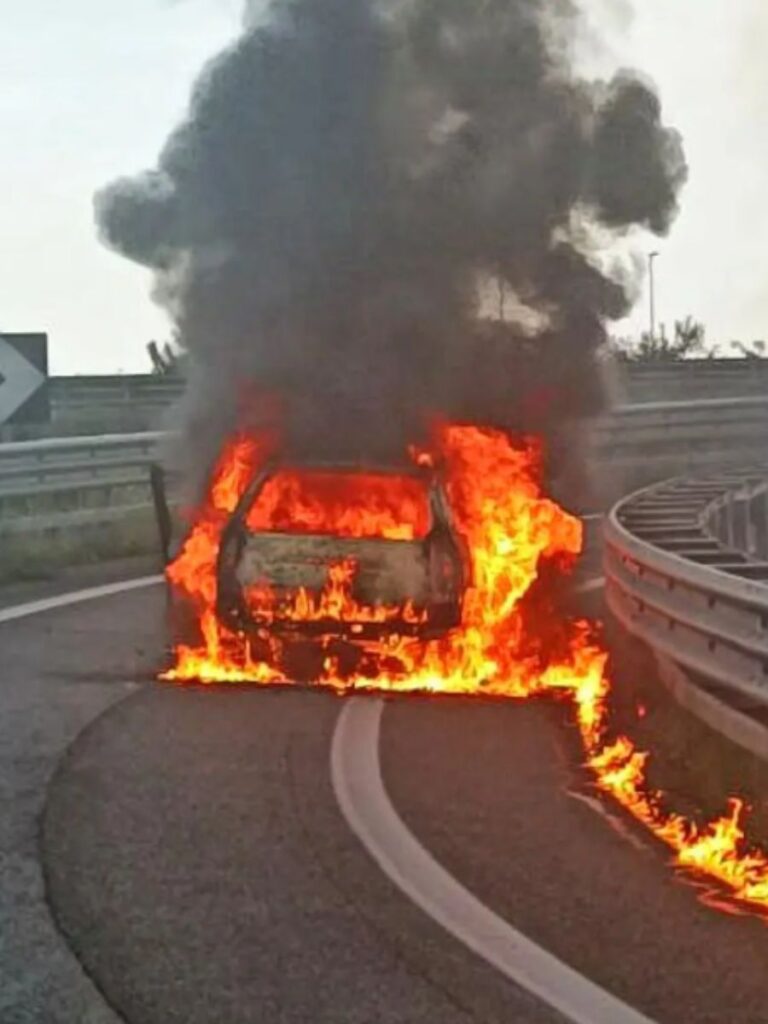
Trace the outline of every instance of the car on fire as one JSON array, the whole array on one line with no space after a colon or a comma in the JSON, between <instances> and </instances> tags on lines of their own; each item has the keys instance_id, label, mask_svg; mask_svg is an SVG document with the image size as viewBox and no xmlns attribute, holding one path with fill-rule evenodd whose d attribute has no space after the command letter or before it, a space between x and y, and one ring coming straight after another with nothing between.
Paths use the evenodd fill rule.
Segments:
<instances>
[{"instance_id":1,"label":"car on fire","mask_svg":"<svg viewBox=\"0 0 768 1024\"><path fill-rule=\"evenodd\" d=\"M247 487L222 535L217 567L219 620L234 631L267 629L276 633L308 636L331 635L351 640L378 637L390 633L436 636L459 624L467 574L461 539L452 526L450 508L438 474L427 467L388 467L365 471L354 465L287 465L273 462L262 469Z\"/></svg>"},{"instance_id":2,"label":"car on fire","mask_svg":"<svg viewBox=\"0 0 768 1024\"><path fill-rule=\"evenodd\" d=\"M395 635L432 639L460 625L464 595L469 579L469 562L464 542L454 525L448 497L437 467L413 464L367 467L352 463L301 462L275 457L254 472L222 530L216 562L216 619L232 633L255 637L271 635L287 640L333 639L352 643Z\"/></svg>"}]
</instances>

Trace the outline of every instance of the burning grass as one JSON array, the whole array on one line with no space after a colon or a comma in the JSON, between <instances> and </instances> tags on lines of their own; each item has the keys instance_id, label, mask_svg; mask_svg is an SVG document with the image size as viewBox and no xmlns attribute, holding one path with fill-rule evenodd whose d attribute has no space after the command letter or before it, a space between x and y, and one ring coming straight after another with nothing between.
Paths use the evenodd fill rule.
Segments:
<instances>
[{"instance_id":1,"label":"burning grass","mask_svg":"<svg viewBox=\"0 0 768 1024\"><path fill-rule=\"evenodd\" d=\"M662 795L648 785L648 754L638 749L628 735L610 733L608 704L612 684L605 651L594 628L585 621L568 620L556 611L548 596L547 577L568 572L582 548L582 524L541 494L540 446L529 438L514 443L503 433L475 427L446 425L437 430L431 457L438 460L457 525L469 551L473 578L465 599L461 626L440 639L421 642L395 635L382 642L365 642L363 667L347 673L329 652L317 682L342 694L363 691L479 695L518 700L548 694L572 701L587 762L599 789L613 797L672 851L675 864L698 879L717 880L737 906L768 912L768 856L747 848L742 823L743 801L732 797L724 814L701 826L666 809ZM267 440L241 437L232 441L219 460L207 499L176 562L168 569L169 581L197 612L200 644L176 648L176 663L163 678L174 681L288 683L282 642L269 636L256 655L247 638L229 633L216 619L216 559L220 535L250 479L269 451ZM349 593L355 567L333 568L326 588L310 609L315 615L342 621L360 613ZM378 493L376 515L383 516L390 530L397 521L397 500ZM355 506L359 535L370 532L369 509ZM298 617L307 612L307 595L298 594L294 611ZM261 587L258 598L261 608L278 599Z\"/></svg>"}]
</instances>

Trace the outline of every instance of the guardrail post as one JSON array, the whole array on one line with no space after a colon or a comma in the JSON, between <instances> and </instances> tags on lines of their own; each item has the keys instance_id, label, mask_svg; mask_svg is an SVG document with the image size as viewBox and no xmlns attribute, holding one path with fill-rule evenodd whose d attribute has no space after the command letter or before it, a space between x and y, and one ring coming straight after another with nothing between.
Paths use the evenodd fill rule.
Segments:
<instances>
[{"instance_id":1,"label":"guardrail post","mask_svg":"<svg viewBox=\"0 0 768 1024\"><path fill-rule=\"evenodd\" d=\"M733 546L734 526L734 517L733 500L731 495L727 494L722 498L718 518L717 538L722 545L730 547Z\"/></svg>"},{"instance_id":2,"label":"guardrail post","mask_svg":"<svg viewBox=\"0 0 768 1024\"><path fill-rule=\"evenodd\" d=\"M726 543L726 538L729 528L727 504L724 501L720 500L709 507L704 524L708 532L721 543Z\"/></svg>"},{"instance_id":3,"label":"guardrail post","mask_svg":"<svg viewBox=\"0 0 768 1024\"><path fill-rule=\"evenodd\" d=\"M731 545L738 550L749 551L749 528L748 501L744 495L734 495L731 505Z\"/></svg>"},{"instance_id":4,"label":"guardrail post","mask_svg":"<svg viewBox=\"0 0 768 1024\"><path fill-rule=\"evenodd\" d=\"M768 489L762 488L753 495L749 508L750 529L751 537L750 554L761 559L768 559Z\"/></svg>"}]
</instances>

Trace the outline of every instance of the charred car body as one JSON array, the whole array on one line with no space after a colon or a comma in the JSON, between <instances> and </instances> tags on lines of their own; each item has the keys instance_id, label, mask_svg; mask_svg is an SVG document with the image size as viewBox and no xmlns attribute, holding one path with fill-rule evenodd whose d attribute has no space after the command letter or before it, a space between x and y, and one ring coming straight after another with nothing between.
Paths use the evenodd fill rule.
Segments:
<instances>
[{"instance_id":1,"label":"charred car body","mask_svg":"<svg viewBox=\"0 0 768 1024\"><path fill-rule=\"evenodd\" d=\"M461 623L463 599L469 580L469 563L463 540L454 527L449 503L438 469L413 464L369 467L351 463L299 462L275 457L254 473L222 531L216 564L218 621L230 632L255 638L271 635L285 640L310 641L325 638L352 643L395 635L430 639L441 635ZM164 497L158 510L162 534L169 521ZM184 614L174 617L178 626L184 622Z\"/></svg>"},{"instance_id":2,"label":"charred car body","mask_svg":"<svg viewBox=\"0 0 768 1024\"><path fill-rule=\"evenodd\" d=\"M349 640L379 637L391 633L432 637L459 625L467 573L461 540L453 528L449 505L437 474L426 468L377 468L373 473L352 465L294 465L272 462L262 469L246 489L222 535L217 567L218 587L217 616L231 631L244 632L267 629L277 634L342 637ZM280 480L300 479L305 487L336 488L341 504L349 491L358 496L376 488L375 484L408 486L413 522L390 530L390 536L325 532L296 516L288 498L275 525L273 516L269 528L260 528L259 501ZM346 608L336 607L328 589L334 568L341 569L341 580L348 585ZM272 597L267 603L252 599L265 590ZM337 520L343 524L343 509Z\"/></svg>"}]
</instances>

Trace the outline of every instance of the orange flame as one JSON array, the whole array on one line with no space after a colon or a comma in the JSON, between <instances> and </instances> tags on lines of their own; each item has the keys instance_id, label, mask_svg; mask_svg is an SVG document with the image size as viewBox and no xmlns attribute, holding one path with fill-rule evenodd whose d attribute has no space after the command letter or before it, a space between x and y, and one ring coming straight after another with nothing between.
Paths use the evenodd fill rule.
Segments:
<instances>
[{"instance_id":1,"label":"orange flame","mask_svg":"<svg viewBox=\"0 0 768 1024\"><path fill-rule=\"evenodd\" d=\"M429 520L429 507L420 482L405 475L362 473L350 474L317 470L293 470L280 468L267 480L259 495L259 501L248 514L248 526L255 531L266 530L296 533L329 533L341 537L381 537L390 539L409 540L426 536Z\"/></svg>"},{"instance_id":2,"label":"orange flame","mask_svg":"<svg viewBox=\"0 0 768 1024\"><path fill-rule=\"evenodd\" d=\"M251 614L258 615L260 622L274 620L279 610L279 618L305 623L333 621L359 623L385 623L394 621L418 624L426 621L426 612L419 612L410 600L402 606L392 606L384 604L366 605L357 601L351 593L353 581L357 570L357 564L353 558L330 563L328 570L328 579L323 589L316 595L303 586L290 600L279 600L269 585L257 585L247 589L246 598Z\"/></svg>"},{"instance_id":3,"label":"orange flame","mask_svg":"<svg viewBox=\"0 0 768 1024\"><path fill-rule=\"evenodd\" d=\"M727 815L702 826L664 809L661 793L650 791L645 780L648 754L637 750L628 736L608 740L607 703L612 683L606 671L607 655L597 642L589 623L564 621L534 598L544 564L553 563L566 572L582 548L582 524L540 493L540 446L529 438L514 445L505 434L488 429L447 424L438 431L434 453L412 452L414 460L425 466L438 456L446 471L446 485L455 520L470 553L472 576L460 627L439 640L420 642L396 635L362 645L374 672L341 677L335 658L328 656L320 683L342 693L361 691L447 693L519 699L546 693L567 695L573 702L587 762L601 790L612 796L673 852L676 864L696 877L718 881L738 905L768 911L768 856L747 848L742 823L744 803L733 798ZM195 608L202 640L198 647L178 646L175 666L163 677L171 681L287 683L279 640L267 636L268 656L253 657L247 639L231 635L216 619L216 559L220 534L245 487L268 452L267 442L241 436L227 446L215 471L208 498L177 560L168 570L169 581ZM330 479L304 479L294 472L271 478L265 508L248 521L253 529L292 527L300 532L324 530L347 536L384 536L406 538L424 535L425 522L415 494L403 489L402 477L388 487L370 483L370 501L366 501L365 477L359 487L350 481L345 494L333 489ZM320 595L299 591L288 610L291 616L314 621L326 619L387 622L397 617L418 619L414 608L362 607L350 596L355 564L347 560L330 566L328 582ZM262 615L274 607L275 597L267 588L253 588L247 599Z\"/></svg>"}]
</instances>

